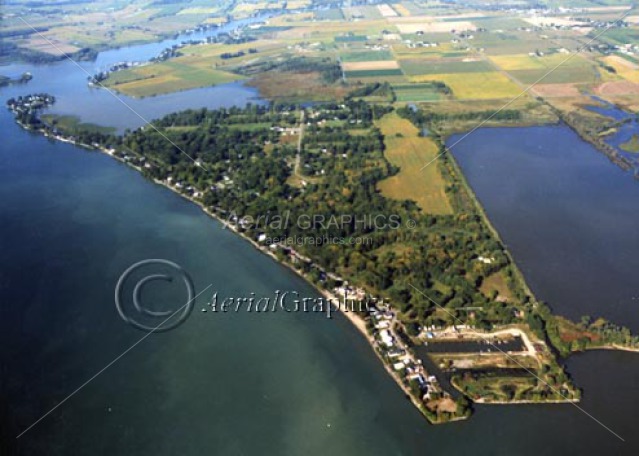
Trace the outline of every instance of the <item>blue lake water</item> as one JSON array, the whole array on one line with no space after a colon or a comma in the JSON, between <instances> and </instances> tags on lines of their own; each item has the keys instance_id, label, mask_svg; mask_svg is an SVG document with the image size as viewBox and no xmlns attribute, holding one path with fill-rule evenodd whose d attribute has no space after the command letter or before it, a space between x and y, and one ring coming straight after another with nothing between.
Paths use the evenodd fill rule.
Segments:
<instances>
[{"instance_id":1,"label":"blue lake water","mask_svg":"<svg viewBox=\"0 0 639 456\"><path fill-rule=\"evenodd\" d=\"M577 319L582 315L603 316L639 331L639 289L635 274L639 269L639 182L611 162L567 127L563 126L480 129L455 146L453 152L470 184L517 262L535 293L560 313Z\"/></svg>"}]
</instances>

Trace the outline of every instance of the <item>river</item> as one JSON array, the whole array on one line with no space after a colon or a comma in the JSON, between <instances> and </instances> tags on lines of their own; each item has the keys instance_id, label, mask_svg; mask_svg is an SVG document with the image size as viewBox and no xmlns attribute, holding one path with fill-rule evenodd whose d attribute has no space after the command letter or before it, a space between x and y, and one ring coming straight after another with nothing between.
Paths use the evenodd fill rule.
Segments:
<instances>
[{"instance_id":1,"label":"river","mask_svg":"<svg viewBox=\"0 0 639 456\"><path fill-rule=\"evenodd\" d=\"M362 336L339 314L332 321L319 314L214 314L200 312L200 298L191 317L176 330L146 338L20 438L15 437L141 338L142 334L119 319L112 299L117 277L133 262L147 258L168 258L190 271L197 291L211 285L222 296L246 295L247 290L266 297L278 290L295 290L304 296L317 296L317 292L292 272L262 254L173 192L147 181L135 171L103 155L21 131L5 108L0 114L3 138L0 156L0 304L0 453L67 455L156 454L413 455L429 453L502 455L573 454L637 454L639 445L634 426L639 419L639 361L629 353L596 353L572 358L567 367L586 392L582 407L626 439L625 444L572 405L542 406L478 406L471 421L443 426L429 426L385 371ZM86 87L85 75L65 62L29 68L35 79L28 85L0 89L2 98L39 91L50 92L60 100L57 110L123 128L138 125L122 121L128 110L109 95ZM239 88L245 96L230 95L224 88L202 89L194 99L189 91L174 96L176 101L190 99L214 108L225 103L242 103L256 94ZM139 101L156 117L172 109L156 97ZM114 63L136 49L109 51ZM492 137L499 142L510 135ZM518 261L523 254L513 249Z\"/></svg>"}]
</instances>

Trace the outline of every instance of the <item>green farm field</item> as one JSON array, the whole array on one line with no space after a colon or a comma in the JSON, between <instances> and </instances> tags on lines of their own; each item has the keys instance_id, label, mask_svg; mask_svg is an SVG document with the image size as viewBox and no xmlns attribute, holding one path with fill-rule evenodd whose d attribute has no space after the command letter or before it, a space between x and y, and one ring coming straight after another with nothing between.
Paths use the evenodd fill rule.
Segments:
<instances>
[{"instance_id":1,"label":"green farm field","mask_svg":"<svg viewBox=\"0 0 639 456\"><path fill-rule=\"evenodd\" d=\"M381 69L377 70L365 70L349 71L345 72L347 78L370 78L392 76L402 76L403 74L400 69Z\"/></svg>"},{"instance_id":2,"label":"green farm field","mask_svg":"<svg viewBox=\"0 0 639 456\"><path fill-rule=\"evenodd\" d=\"M347 52L340 54L340 57L343 62L358 62L375 61L390 60L394 60L394 57L390 51L384 50L377 51L371 50L363 50L361 51L357 51Z\"/></svg>"},{"instance_id":3,"label":"green farm field","mask_svg":"<svg viewBox=\"0 0 639 456\"><path fill-rule=\"evenodd\" d=\"M431 84L401 84L393 86L397 102L429 102L441 100L443 97L442 93L435 87Z\"/></svg>"},{"instance_id":4,"label":"green farm field","mask_svg":"<svg viewBox=\"0 0 639 456\"><path fill-rule=\"evenodd\" d=\"M476 60L465 61L445 60L432 61L419 59L404 59L400 61L400 65L405 74L412 75L453 73L486 72L493 70L492 65L488 62Z\"/></svg>"}]
</instances>

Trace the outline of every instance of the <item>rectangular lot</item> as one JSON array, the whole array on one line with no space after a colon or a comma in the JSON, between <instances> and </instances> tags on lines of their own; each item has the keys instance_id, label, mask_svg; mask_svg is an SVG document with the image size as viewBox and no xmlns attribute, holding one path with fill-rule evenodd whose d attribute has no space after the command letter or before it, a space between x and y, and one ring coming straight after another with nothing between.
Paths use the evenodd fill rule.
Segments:
<instances>
[{"instance_id":1,"label":"rectangular lot","mask_svg":"<svg viewBox=\"0 0 639 456\"><path fill-rule=\"evenodd\" d=\"M340 55L341 60L344 62L365 62L372 61L391 60L395 60L391 52L387 50L362 50L360 51L345 52Z\"/></svg>"},{"instance_id":2,"label":"rectangular lot","mask_svg":"<svg viewBox=\"0 0 639 456\"><path fill-rule=\"evenodd\" d=\"M351 62L347 62L342 64L342 69L348 73L350 72L370 70L377 70L400 69L399 65L396 61L392 60L383 61Z\"/></svg>"},{"instance_id":3,"label":"rectangular lot","mask_svg":"<svg viewBox=\"0 0 639 456\"><path fill-rule=\"evenodd\" d=\"M475 72L488 72L494 69L490 63L479 60L457 60L459 61L443 60L413 59L401 59L401 67L405 74L409 75L462 73Z\"/></svg>"},{"instance_id":4,"label":"rectangular lot","mask_svg":"<svg viewBox=\"0 0 639 456\"><path fill-rule=\"evenodd\" d=\"M401 69L397 68L390 69L366 70L346 71L345 73L347 78L367 78L391 76L403 76Z\"/></svg>"},{"instance_id":5,"label":"rectangular lot","mask_svg":"<svg viewBox=\"0 0 639 456\"><path fill-rule=\"evenodd\" d=\"M414 200L425 213L438 214L449 214L453 212L445 190L446 184L435 162L423 168L438 157L439 151L437 146L431 139L418 136L418 129L409 120L401 118L394 111L376 123L385 137L384 142L386 146L385 155L392 164L400 168L400 173L381 182L378 186L383 195L389 198L400 200Z\"/></svg>"},{"instance_id":6,"label":"rectangular lot","mask_svg":"<svg viewBox=\"0 0 639 456\"><path fill-rule=\"evenodd\" d=\"M394 85L393 88L398 102L429 102L438 101L443 98L442 93L433 85L428 83L418 84L402 84Z\"/></svg>"},{"instance_id":7,"label":"rectangular lot","mask_svg":"<svg viewBox=\"0 0 639 456\"><path fill-rule=\"evenodd\" d=\"M453 92L454 98L461 100L467 100L472 99L481 100L490 99L513 98L521 94L523 89L513 82L506 76L498 72L475 73L438 74L414 76L410 77L411 81L416 82L439 81L445 83Z\"/></svg>"}]
</instances>

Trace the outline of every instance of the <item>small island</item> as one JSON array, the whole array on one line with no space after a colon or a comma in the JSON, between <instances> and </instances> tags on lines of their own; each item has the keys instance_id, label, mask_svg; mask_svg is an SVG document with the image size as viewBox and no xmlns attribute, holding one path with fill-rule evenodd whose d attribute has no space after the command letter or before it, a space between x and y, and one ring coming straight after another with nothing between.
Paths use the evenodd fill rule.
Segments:
<instances>
[{"instance_id":1,"label":"small island","mask_svg":"<svg viewBox=\"0 0 639 456\"><path fill-rule=\"evenodd\" d=\"M0 87L9 85L14 84L24 84L30 81L33 77L30 72L24 72L20 77L13 79L4 75L0 75Z\"/></svg>"}]
</instances>

